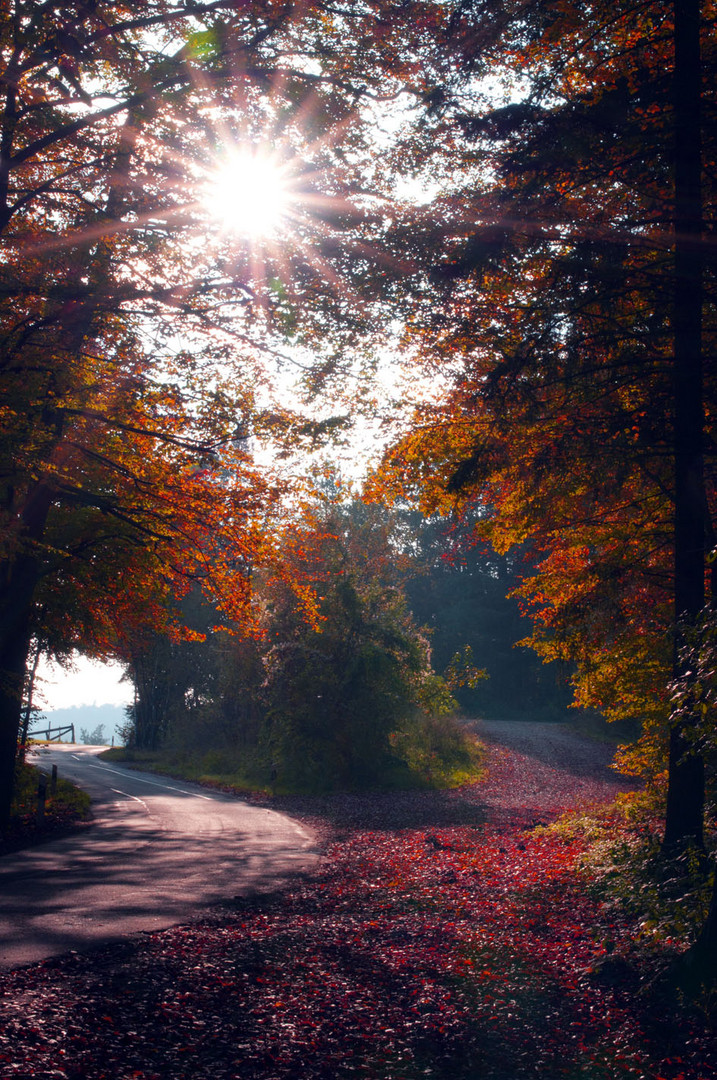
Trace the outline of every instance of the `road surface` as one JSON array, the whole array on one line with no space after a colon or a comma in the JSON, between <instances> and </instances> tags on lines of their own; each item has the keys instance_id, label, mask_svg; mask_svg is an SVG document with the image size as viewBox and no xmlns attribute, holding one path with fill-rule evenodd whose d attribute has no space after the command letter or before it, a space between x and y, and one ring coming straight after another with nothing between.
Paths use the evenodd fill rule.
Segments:
<instances>
[{"instance_id":1,"label":"road surface","mask_svg":"<svg viewBox=\"0 0 717 1080\"><path fill-rule=\"evenodd\" d=\"M38 751L35 762L49 772L54 762L60 775L91 793L94 823L84 831L0 859L0 967L11 968L141 931L166 927L200 914L214 903L279 885L289 875L309 869L317 861L313 836L304 827L284 815L184 782L131 770L97 759L101 747L56 746Z\"/></svg>"}]
</instances>

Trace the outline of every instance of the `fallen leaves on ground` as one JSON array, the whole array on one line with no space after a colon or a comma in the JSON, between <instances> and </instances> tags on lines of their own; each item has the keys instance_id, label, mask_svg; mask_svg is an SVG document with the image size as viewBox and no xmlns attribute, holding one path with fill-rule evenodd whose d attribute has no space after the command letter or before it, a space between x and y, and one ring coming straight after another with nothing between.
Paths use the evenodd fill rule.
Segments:
<instances>
[{"instance_id":1,"label":"fallen leaves on ground","mask_svg":"<svg viewBox=\"0 0 717 1080\"><path fill-rule=\"evenodd\" d=\"M642 974L628 921L589 894L575 870L581 843L538 827L565 807L565 777L503 748L492 747L489 783L456 793L335 798L331 808L335 837L317 875L276 896L238 901L208 921L146 935L84 955L75 954L9 974L0 980L0 1076L65 1080L221 1080L242 1078L318 1080L357 1076L383 1080L520 1080L534 1077L543 1080L709 1080L717 1075L717 1049L697 1017L659 1015L640 991ZM571 780L572 804L613 794L608 783L585 776ZM410 806L421 825L409 825ZM432 798L436 821L428 828Z\"/></svg>"}]
</instances>

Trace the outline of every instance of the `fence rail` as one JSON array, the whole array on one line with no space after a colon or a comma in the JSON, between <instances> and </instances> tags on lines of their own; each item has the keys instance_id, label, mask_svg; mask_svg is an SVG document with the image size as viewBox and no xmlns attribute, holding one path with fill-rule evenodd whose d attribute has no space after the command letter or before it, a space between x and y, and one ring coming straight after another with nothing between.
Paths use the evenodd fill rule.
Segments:
<instances>
[{"instance_id":1,"label":"fence rail","mask_svg":"<svg viewBox=\"0 0 717 1080\"><path fill-rule=\"evenodd\" d=\"M50 742L62 740L63 736L69 733L71 736L71 742L75 743L75 728L73 723L55 728L48 728L43 730L28 732L28 739L43 739Z\"/></svg>"}]
</instances>

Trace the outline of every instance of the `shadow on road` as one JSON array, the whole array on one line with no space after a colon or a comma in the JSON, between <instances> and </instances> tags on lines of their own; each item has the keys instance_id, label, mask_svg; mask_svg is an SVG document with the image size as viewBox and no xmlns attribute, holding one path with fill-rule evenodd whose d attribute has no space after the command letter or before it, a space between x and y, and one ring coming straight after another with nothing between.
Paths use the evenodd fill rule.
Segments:
<instances>
[{"instance_id":1,"label":"shadow on road","mask_svg":"<svg viewBox=\"0 0 717 1080\"><path fill-rule=\"evenodd\" d=\"M276 815L254 809L249 828L229 828L223 816L216 829L194 836L172 833L140 817L129 830L125 814L90 827L80 838L73 836L0 859L0 966L9 967L116 939L132 933L165 927L200 914L219 901L278 888L315 861L307 834L301 835L292 822L285 825Z\"/></svg>"}]
</instances>

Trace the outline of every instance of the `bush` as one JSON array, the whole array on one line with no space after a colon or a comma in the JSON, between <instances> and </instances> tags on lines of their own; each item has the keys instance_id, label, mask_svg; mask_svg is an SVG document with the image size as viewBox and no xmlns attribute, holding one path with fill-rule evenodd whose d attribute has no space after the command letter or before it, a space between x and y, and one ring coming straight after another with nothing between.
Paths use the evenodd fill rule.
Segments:
<instances>
[{"instance_id":1,"label":"bush","mask_svg":"<svg viewBox=\"0 0 717 1080\"><path fill-rule=\"evenodd\" d=\"M484 751L478 741L467 732L455 717L448 715L431 716L419 715L414 717L391 736L391 745L396 758L403 762L412 777L419 782L432 787L456 787L479 779L483 771Z\"/></svg>"},{"instance_id":2,"label":"bush","mask_svg":"<svg viewBox=\"0 0 717 1080\"><path fill-rule=\"evenodd\" d=\"M587 844L580 864L592 889L607 903L627 913L639 930L639 940L650 949L676 948L681 950L692 944L699 933L707 916L714 877L714 862L692 846L677 854L663 855L660 823L663 817L660 792L649 791L620 796L610 808L567 815L549 829L570 835L579 835Z\"/></svg>"}]
</instances>

